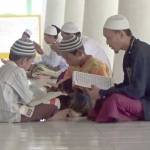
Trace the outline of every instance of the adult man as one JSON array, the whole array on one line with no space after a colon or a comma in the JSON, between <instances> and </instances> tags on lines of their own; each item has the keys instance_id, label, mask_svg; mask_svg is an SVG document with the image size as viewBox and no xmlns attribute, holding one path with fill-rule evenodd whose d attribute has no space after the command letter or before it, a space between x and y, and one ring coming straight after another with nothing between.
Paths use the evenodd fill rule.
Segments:
<instances>
[{"instance_id":1,"label":"adult man","mask_svg":"<svg viewBox=\"0 0 150 150\"><path fill-rule=\"evenodd\" d=\"M139 40L134 37L133 36L129 28L129 22L124 16L120 15L115 15L108 18L104 25L103 33L106 39L107 44L113 49L116 54L121 50L125 50L125 53L123 61L124 81L119 84L114 86L107 90L102 90L95 87L88 91L89 95L94 99L98 99L95 104L95 106L89 115L89 118L98 122L124 121L135 120L142 120L140 119L150 120L150 68L149 70L150 62L150 45Z\"/></svg>"}]
</instances>

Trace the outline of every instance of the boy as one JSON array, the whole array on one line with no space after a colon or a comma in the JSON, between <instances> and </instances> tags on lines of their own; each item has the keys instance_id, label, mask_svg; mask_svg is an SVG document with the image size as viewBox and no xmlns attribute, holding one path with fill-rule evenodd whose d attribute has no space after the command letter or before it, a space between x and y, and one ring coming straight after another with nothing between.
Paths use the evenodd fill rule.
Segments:
<instances>
[{"instance_id":1,"label":"boy","mask_svg":"<svg viewBox=\"0 0 150 150\"><path fill-rule=\"evenodd\" d=\"M71 107L72 108L77 111L82 113L82 115L86 115L88 112L91 106L91 101L87 95L81 89L77 88L72 88L72 75L73 71L78 71L105 76L109 76L109 71L108 66L99 60L96 59L90 55L87 55L84 51L84 46L83 46L81 38L77 37L79 36L72 35L67 39L63 39L59 45L59 52L65 59L69 65L69 67L67 71L65 72L63 77L58 82L59 86L61 86L63 90L64 90L68 93L70 93L72 94Z\"/></svg>"},{"instance_id":2,"label":"boy","mask_svg":"<svg viewBox=\"0 0 150 150\"><path fill-rule=\"evenodd\" d=\"M42 119L47 119L54 115L58 108L54 105L46 104L41 104L34 107L29 107L29 104L33 98L33 94L29 89L28 81L27 79L26 72L30 67L33 60L35 56L35 49L34 42L33 42L29 40L19 39L12 46L10 50L9 59L10 60L0 68L0 97L1 95L0 102L0 122L24 122L35 121L39 121Z\"/></svg>"},{"instance_id":3,"label":"boy","mask_svg":"<svg viewBox=\"0 0 150 150\"><path fill-rule=\"evenodd\" d=\"M67 69L68 67L68 65L64 59L55 52L52 48L53 44L54 46L58 38L59 31L57 31L57 28L53 25L49 26L45 29L44 35L44 39L46 43L49 47L49 53L47 56L46 54L42 55L42 61L41 63L47 66L51 69L52 68L56 68L63 71Z\"/></svg>"}]
</instances>

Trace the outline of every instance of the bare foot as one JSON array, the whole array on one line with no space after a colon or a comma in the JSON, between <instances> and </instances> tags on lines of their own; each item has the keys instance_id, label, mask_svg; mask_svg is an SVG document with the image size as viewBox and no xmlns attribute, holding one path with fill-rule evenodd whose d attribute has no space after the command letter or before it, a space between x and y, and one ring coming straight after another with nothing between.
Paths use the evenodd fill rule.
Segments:
<instances>
[{"instance_id":1,"label":"bare foot","mask_svg":"<svg viewBox=\"0 0 150 150\"><path fill-rule=\"evenodd\" d=\"M71 118L81 117L80 116L82 115L80 113L76 112L73 110L69 108L67 109L62 110L57 113L51 118L48 120L67 120Z\"/></svg>"}]
</instances>

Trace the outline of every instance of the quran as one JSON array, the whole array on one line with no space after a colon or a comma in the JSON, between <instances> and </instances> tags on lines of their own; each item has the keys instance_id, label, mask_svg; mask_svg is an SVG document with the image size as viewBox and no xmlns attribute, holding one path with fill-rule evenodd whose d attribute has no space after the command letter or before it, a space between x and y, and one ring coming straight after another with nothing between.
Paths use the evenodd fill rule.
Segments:
<instances>
[{"instance_id":1,"label":"quran","mask_svg":"<svg viewBox=\"0 0 150 150\"><path fill-rule=\"evenodd\" d=\"M36 77L38 75L45 75L50 76L56 78L60 77L58 76L63 72L61 71L55 71L50 69L44 65L42 64L38 64L34 66L31 72L32 76L32 77Z\"/></svg>"},{"instance_id":2,"label":"quran","mask_svg":"<svg viewBox=\"0 0 150 150\"><path fill-rule=\"evenodd\" d=\"M75 71L73 73L73 84L79 86L87 88L91 88L92 85L94 85L101 89L107 89L111 87L112 81L111 83L111 78L98 75L81 72Z\"/></svg>"}]
</instances>

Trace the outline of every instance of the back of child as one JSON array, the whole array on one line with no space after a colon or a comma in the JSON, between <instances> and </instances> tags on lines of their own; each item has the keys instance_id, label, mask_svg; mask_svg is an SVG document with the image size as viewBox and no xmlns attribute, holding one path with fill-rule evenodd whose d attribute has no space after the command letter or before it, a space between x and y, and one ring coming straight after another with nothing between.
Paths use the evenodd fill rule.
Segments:
<instances>
[{"instance_id":1,"label":"back of child","mask_svg":"<svg viewBox=\"0 0 150 150\"><path fill-rule=\"evenodd\" d=\"M54 115L58 108L54 105L46 104L40 104L34 107L30 107L29 104L32 100L33 98L33 94L30 90L27 77L26 75L26 71L30 68L32 62L35 56L35 49L34 44L33 42L29 40L20 39L16 41L15 42L10 49L9 60L9 61L0 68L0 99L0 122L23 122L36 121L40 121L40 119L47 119Z\"/></svg>"}]
</instances>

